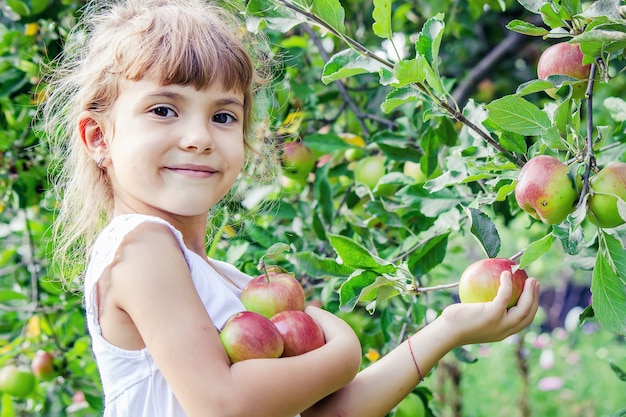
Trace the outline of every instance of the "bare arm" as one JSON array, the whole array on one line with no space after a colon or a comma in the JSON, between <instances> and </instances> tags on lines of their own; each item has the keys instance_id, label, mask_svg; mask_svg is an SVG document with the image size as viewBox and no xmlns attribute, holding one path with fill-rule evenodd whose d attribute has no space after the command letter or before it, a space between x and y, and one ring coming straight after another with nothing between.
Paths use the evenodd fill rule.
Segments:
<instances>
[{"instance_id":1,"label":"bare arm","mask_svg":"<svg viewBox=\"0 0 626 417\"><path fill-rule=\"evenodd\" d=\"M178 244L170 232L160 225L141 225L141 233L136 233L123 245L111 270L107 297L114 297L117 308L128 314L174 393L189 416L250 416L291 417L351 381L359 369L361 352L358 340L350 328L344 322L327 312L316 311L315 317L324 330L327 342L322 348L297 357L274 359L256 359L239 362L231 366L215 328L197 294Z\"/></svg>"},{"instance_id":2,"label":"bare arm","mask_svg":"<svg viewBox=\"0 0 626 417\"><path fill-rule=\"evenodd\" d=\"M303 413L303 417L337 416L380 417L385 415L421 381L413 359L413 355L423 376L427 374L434 365L447 353L455 347L468 344L498 341L518 332L531 323L538 307L539 285L535 279L528 279L523 293L517 305L507 311L506 307L511 293L510 273L503 273L502 284L495 300L489 303L465 304L454 304L446 308L440 317L410 337L411 349L406 341L358 374L352 382Z\"/></svg>"}]
</instances>

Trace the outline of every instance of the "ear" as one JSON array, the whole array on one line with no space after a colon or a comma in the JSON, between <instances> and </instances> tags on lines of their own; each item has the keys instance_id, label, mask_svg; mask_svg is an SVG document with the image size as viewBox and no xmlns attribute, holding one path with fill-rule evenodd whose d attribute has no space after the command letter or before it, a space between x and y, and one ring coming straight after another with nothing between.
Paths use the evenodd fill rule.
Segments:
<instances>
[{"instance_id":1,"label":"ear","mask_svg":"<svg viewBox=\"0 0 626 417\"><path fill-rule=\"evenodd\" d=\"M77 126L80 137L87 153L96 161L102 156L106 156L108 152L108 145L105 139L103 127L98 116L90 111L83 111L78 118L78 126Z\"/></svg>"}]
</instances>

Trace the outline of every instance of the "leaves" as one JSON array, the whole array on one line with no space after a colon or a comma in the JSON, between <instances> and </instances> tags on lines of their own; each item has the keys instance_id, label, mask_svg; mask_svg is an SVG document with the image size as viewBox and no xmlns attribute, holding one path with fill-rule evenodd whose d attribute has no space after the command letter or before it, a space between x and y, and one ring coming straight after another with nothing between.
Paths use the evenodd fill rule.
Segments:
<instances>
[{"instance_id":1,"label":"leaves","mask_svg":"<svg viewBox=\"0 0 626 417\"><path fill-rule=\"evenodd\" d=\"M547 130L551 127L551 122L547 114L538 109L535 105L524 99L515 95L511 95L495 100L486 106L489 113L489 119L505 130L527 136L538 135Z\"/></svg>"},{"instance_id":2,"label":"leaves","mask_svg":"<svg viewBox=\"0 0 626 417\"><path fill-rule=\"evenodd\" d=\"M392 39L391 18L391 0L374 0L374 9L372 15L374 22L372 26L372 29L375 35L385 39Z\"/></svg>"},{"instance_id":3,"label":"leaves","mask_svg":"<svg viewBox=\"0 0 626 417\"><path fill-rule=\"evenodd\" d=\"M596 319L609 331L619 334L626 334L626 251L619 240L604 232L600 232L600 248L598 252L594 269L591 289L593 296L593 307Z\"/></svg>"},{"instance_id":4,"label":"leaves","mask_svg":"<svg viewBox=\"0 0 626 417\"><path fill-rule=\"evenodd\" d=\"M487 256L491 258L496 257L500 250L501 244L500 237L495 226L489 217L480 210L472 208L467 208L466 211L468 215L471 232L481 245Z\"/></svg>"}]
</instances>

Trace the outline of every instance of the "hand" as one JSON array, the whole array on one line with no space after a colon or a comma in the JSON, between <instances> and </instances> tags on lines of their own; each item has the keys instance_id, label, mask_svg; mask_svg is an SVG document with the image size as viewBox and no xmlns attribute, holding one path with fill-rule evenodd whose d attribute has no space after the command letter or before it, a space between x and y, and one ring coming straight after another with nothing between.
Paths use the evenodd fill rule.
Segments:
<instances>
[{"instance_id":1,"label":"hand","mask_svg":"<svg viewBox=\"0 0 626 417\"><path fill-rule=\"evenodd\" d=\"M518 332L531 323L538 308L539 296L539 283L533 278L528 278L525 282L525 286L516 306L506 309L512 292L511 272L506 271L501 274L501 283L494 301L483 303L461 303L451 305L444 309L440 318L449 328L450 332L455 334L457 346L498 341Z\"/></svg>"}]
</instances>

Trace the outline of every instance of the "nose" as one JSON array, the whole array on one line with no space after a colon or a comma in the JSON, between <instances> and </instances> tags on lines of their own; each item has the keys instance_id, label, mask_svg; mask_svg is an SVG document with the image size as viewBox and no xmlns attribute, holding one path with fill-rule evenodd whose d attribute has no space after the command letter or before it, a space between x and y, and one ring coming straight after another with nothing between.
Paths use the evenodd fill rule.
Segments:
<instances>
[{"instance_id":1,"label":"nose","mask_svg":"<svg viewBox=\"0 0 626 417\"><path fill-rule=\"evenodd\" d=\"M181 141L181 148L192 151L201 152L209 152L213 150L215 146L214 135L206 121L198 122L200 121L195 121L186 126L183 133Z\"/></svg>"}]
</instances>

